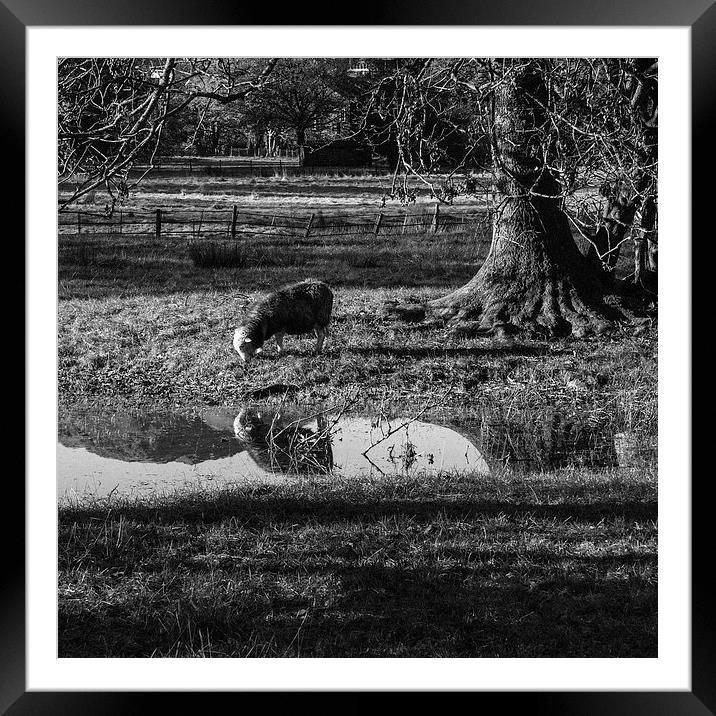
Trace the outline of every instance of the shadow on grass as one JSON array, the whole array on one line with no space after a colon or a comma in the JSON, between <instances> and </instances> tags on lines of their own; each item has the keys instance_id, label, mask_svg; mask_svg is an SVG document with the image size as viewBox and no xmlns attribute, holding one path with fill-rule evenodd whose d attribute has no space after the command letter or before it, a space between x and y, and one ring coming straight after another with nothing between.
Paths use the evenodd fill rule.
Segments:
<instances>
[{"instance_id":1,"label":"shadow on grass","mask_svg":"<svg viewBox=\"0 0 716 716\"><path fill-rule=\"evenodd\" d=\"M115 656L306 657L657 657L657 584L633 575L629 579L603 578L590 565L576 564L566 574L559 564L520 570L510 559L501 563L472 561L471 567L436 566L407 568L397 564L344 564L333 567L330 600L323 595L313 565L304 564L301 577L264 570L258 583L243 582L247 573L212 569L213 579L231 579L234 589L219 606L183 592L192 581L180 576L162 592L145 593L118 604L106 603L90 609L76 602L61 604L59 614L59 657ZM159 609L166 619L147 619L149 611ZM647 556L640 563L653 568L656 556ZM318 581L310 586L308 574Z\"/></svg>"},{"instance_id":2,"label":"shadow on grass","mask_svg":"<svg viewBox=\"0 0 716 716\"><path fill-rule=\"evenodd\" d=\"M60 298L87 297L98 298L128 294L137 295L161 295L186 291L212 291L235 290L239 285L244 291L263 290L311 276L324 280L337 287L381 288L395 286L418 287L460 286L472 277L486 252L485 247L479 257L472 250L468 256L459 241L436 254L433 244L415 240L390 249L384 246L341 244L332 245L330 236L322 246L295 246L289 242L268 244L258 243L251 236L237 243L217 237L214 266L202 268L195 266L190 257L191 236L162 243L143 238L132 240L116 235L97 239L87 238L79 242L74 236L60 236L58 266L59 292ZM221 264L221 256L228 257L227 264L235 263L238 245L243 268ZM197 241L194 245L208 247L210 242Z\"/></svg>"},{"instance_id":3,"label":"shadow on grass","mask_svg":"<svg viewBox=\"0 0 716 716\"><path fill-rule=\"evenodd\" d=\"M320 278L336 288L359 288L367 290L396 287L419 288L442 288L447 293L453 287L466 283L475 273L475 266L441 270L404 272L399 266L374 268L347 267L336 263L329 267L314 265L278 267L248 267L244 269L195 269L188 265L181 265L176 272L169 267L155 268L129 266L113 271L103 271L88 267L62 266L59 271L59 295L60 299L122 297L127 295L138 296L158 296L202 291L220 294L224 292L268 290L309 277Z\"/></svg>"},{"instance_id":4,"label":"shadow on grass","mask_svg":"<svg viewBox=\"0 0 716 716\"><path fill-rule=\"evenodd\" d=\"M355 616L345 621L318 617L316 626L326 632L339 629L348 655L443 657L656 657L656 585L588 579L577 567L572 576L548 582L525 584L509 576L511 565L506 564L498 575L494 568L479 570L403 569L374 565L342 569L340 575L346 595L335 609Z\"/></svg>"},{"instance_id":5,"label":"shadow on grass","mask_svg":"<svg viewBox=\"0 0 716 716\"><path fill-rule=\"evenodd\" d=\"M449 478L402 483L300 482L177 496L150 504L110 499L85 508L59 509L59 652L61 657L526 657L655 657L657 645L657 506L653 481L591 472L583 481L553 475L531 480Z\"/></svg>"},{"instance_id":6,"label":"shadow on grass","mask_svg":"<svg viewBox=\"0 0 716 716\"><path fill-rule=\"evenodd\" d=\"M489 346L481 346L473 348L440 347L383 346L379 345L369 346L350 346L350 352L371 355L382 355L399 357L430 358L439 355L445 355L453 357L469 357L477 354L487 356L530 356L557 355L567 352L567 349L555 351L553 347L546 345L530 345L515 343L506 343Z\"/></svg>"}]
</instances>

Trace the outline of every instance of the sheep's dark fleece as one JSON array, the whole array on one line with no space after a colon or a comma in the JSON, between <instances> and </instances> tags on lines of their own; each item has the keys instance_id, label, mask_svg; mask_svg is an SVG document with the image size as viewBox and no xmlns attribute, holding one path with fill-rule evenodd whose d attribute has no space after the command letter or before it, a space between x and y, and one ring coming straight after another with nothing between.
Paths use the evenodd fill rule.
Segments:
<instances>
[{"instance_id":1,"label":"sheep's dark fleece","mask_svg":"<svg viewBox=\"0 0 716 716\"><path fill-rule=\"evenodd\" d=\"M258 302L236 330L234 337L234 347L243 359L248 360L270 337L275 336L280 353L284 334L298 335L308 333L315 333L317 340L316 350L320 353L330 320L333 303L333 293L326 283L313 279L309 279L284 287L270 294Z\"/></svg>"}]
</instances>

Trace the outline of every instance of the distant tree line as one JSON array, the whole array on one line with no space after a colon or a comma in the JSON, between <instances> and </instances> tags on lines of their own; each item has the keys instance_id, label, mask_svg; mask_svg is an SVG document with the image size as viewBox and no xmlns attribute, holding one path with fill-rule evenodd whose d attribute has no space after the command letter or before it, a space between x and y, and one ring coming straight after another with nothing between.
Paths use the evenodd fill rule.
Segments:
<instances>
[{"instance_id":1,"label":"distant tree line","mask_svg":"<svg viewBox=\"0 0 716 716\"><path fill-rule=\"evenodd\" d=\"M367 148L393 170L400 159L393 118L385 108L373 102L376 90L386 95L395 76L406 64L400 60L363 60L364 74L352 75L350 59L197 59L69 58L58 61L59 120L59 178L85 176L70 203L83 194L104 185L115 200L125 197L137 182L129 182L129 170L138 163L150 164L156 156L224 156L237 152L258 156L277 156L290 150L303 160L308 150L324 147L337 140L350 140ZM436 114L429 139L438 143L440 157L456 164L468 148L466 135L453 131L446 121L456 122L471 109L465 106L447 117ZM477 145L481 145L483 164L489 156L489 147L486 141L472 145L472 156L477 157Z\"/></svg>"}]
</instances>

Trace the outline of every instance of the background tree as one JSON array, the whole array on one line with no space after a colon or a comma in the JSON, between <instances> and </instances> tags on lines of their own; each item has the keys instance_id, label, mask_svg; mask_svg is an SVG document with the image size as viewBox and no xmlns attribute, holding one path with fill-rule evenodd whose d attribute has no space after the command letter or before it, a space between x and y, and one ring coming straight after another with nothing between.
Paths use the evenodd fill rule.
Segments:
<instances>
[{"instance_id":1,"label":"background tree","mask_svg":"<svg viewBox=\"0 0 716 716\"><path fill-rule=\"evenodd\" d=\"M79 174L85 177L66 204L103 184L113 196L123 196L128 190L126 180L129 168L139 157L151 157L156 152L164 123L172 111L170 104L171 90L174 82L176 61L172 59L160 61L129 59L60 59L58 67L58 173L61 179Z\"/></svg>"},{"instance_id":2,"label":"background tree","mask_svg":"<svg viewBox=\"0 0 716 716\"><path fill-rule=\"evenodd\" d=\"M92 58L66 58L58 61L58 175L60 183L69 178L81 177L71 196L60 206L61 210L89 191L104 185L112 198L112 203L127 195L130 188L129 171L139 160L149 162L150 169L167 121L201 97L222 105L242 100L266 81L276 63L275 59L267 60Z\"/></svg>"},{"instance_id":3,"label":"background tree","mask_svg":"<svg viewBox=\"0 0 716 716\"><path fill-rule=\"evenodd\" d=\"M556 100L550 110L557 137L558 163L568 171L560 172L563 182L570 193L591 185L600 185L600 194L604 201L583 200L570 203L580 211L570 213L570 221L593 243L589 253L599 258L607 276L614 269L623 242L631 237L636 243L634 281L643 284L656 270L656 202L658 159L657 133L658 127L658 62L652 58L604 58L600 59L568 59L553 62L550 79Z\"/></svg>"},{"instance_id":4,"label":"background tree","mask_svg":"<svg viewBox=\"0 0 716 716\"><path fill-rule=\"evenodd\" d=\"M272 75L271 82L265 84L251 95L247 102L245 116L253 124L276 130L287 129L294 132L300 159L304 157L308 130L319 132L325 127L328 121L343 104L343 98L335 86L336 77L340 72L338 66L330 60L314 59L288 59L280 61Z\"/></svg>"}]
</instances>

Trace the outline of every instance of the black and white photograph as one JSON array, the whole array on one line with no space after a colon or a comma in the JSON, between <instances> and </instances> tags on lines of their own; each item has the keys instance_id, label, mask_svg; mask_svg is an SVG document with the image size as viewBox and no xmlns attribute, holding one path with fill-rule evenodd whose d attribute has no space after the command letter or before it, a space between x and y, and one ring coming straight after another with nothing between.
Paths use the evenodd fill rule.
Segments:
<instances>
[{"instance_id":1,"label":"black and white photograph","mask_svg":"<svg viewBox=\"0 0 716 716\"><path fill-rule=\"evenodd\" d=\"M659 57L614 57L224 57L68 56L57 59L57 362L58 658L184 658L656 658L658 654L658 429Z\"/></svg>"},{"instance_id":2,"label":"black and white photograph","mask_svg":"<svg viewBox=\"0 0 716 716\"><path fill-rule=\"evenodd\" d=\"M24 528L13 527L1 584L0 713L140 713L177 691L185 709L216 692L335 692L345 708L360 709L344 692L473 692L503 706L569 715L705 714L713 706L710 602L703 581L710 549L704 480L691 472L691 227L710 202L693 168L706 166L714 99L711 0L688 0L679 8L632 0L619 7L505 2L504 7L404 6L354 8L353 26L326 9L265 24L268 8L243 15L207 0L201 11L178 0L169 14L153 0L116 6L1 0L6 166L26 165L5 195L8 214L25 212L25 439Z\"/></svg>"}]
</instances>

